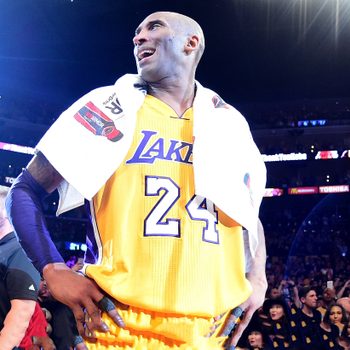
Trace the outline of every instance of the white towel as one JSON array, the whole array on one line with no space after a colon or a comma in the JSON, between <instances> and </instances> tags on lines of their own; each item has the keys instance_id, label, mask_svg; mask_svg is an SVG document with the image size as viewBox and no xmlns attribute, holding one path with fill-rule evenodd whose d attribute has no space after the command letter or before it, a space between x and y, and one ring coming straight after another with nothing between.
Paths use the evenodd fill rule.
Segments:
<instances>
[{"instance_id":1,"label":"white towel","mask_svg":"<svg viewBox=\"0 0 350 350\"><path fill-rule=\"evenodd\" d=\"M112 86L101 87L90 92L78 100L62 114L42 138L36 148L43 153L65 180L59 189L60 195L60 202L57 215L83 204L84 198L90 200L116 170L124 159L132 143L137 113L143 102L146 93L139 76L128 74L122 77ZM194 121L194 136L193 161L195 181L195 193L209 199L229 216L248 230L251 253L253 257L257 246L257 223L260 204L264 193L266 178L266 169L262 158L254 142L246 120L236 109L224 103L216 93L203 87L196 81L197 90L193 105ZM118 141L112 141L104 136L97 136L74 117L84 106L92 102L97 109L97 114L113 121L115 126L123 135Z\"/></svg>"}]
</instances>

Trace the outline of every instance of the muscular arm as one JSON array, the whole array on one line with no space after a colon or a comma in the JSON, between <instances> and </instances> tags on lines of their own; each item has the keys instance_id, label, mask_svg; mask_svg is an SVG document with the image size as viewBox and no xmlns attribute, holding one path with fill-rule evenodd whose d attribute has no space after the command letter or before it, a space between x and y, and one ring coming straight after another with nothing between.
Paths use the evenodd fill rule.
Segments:
<instances>
[{"instance_id":1,"label":"muscular arm","mask_svg":"<svg viewBox=\"0 0 350 350\"><path fill-rule=\"evenodd\" d=\"M267 288L267 282L265 269L266 263L266 254L265 239L263 227L259 219L258 226L258 247L254 259L251 260L249 272L246 273L246 277L251 283L253 291L250 297L240 307L244 312L242 317L233 334L231 339L229 340L230 348L234 348L242 334L244 330L248 325L255 311L263 304ZM228 323L237 321L233 315Z\"/></svg>"},{"instance_id":2,"label":"muscular arm","mask_svg":"<svg viewBox=\"0 0 350 350\"><path fill-rule=\"evenodd\" d=\"M21 244L34 265L43 275L54 298L71 308L76 319L79 332L83 335L85 320L83 307L91 318L91 323L88 327L91 331L96 330L105 331L109 328L102 322L97 304L104 296L94 282L73 271L67 267L52 240L48 231L42 207L42 199L49 193L55 190L63 179L61 176L43 155L39 153L31 161L28 166L16 180L9 193L6 203L7 209ZM107 312L118 325L123 326L124 324L119 314L114 309Z\"/></svg>"},{"instance_id":3,"label":"muscular arm","mask_svg":"<svg viewBox=\"0 0 350 350\"><path fill-rule=\"evenodd\" d=\"M30 300L12 299L11 302L11 308L6 317L4 321L4 326L0 334L0 349L5 350L12 350L14 347L19 345L24 336L29 323L34 311L36 303L34 300Z\"/></svg>"},{"instance_id":4,"label":"muscular arm","mask_svg":"<svg viewBox=\"0 0 350 350\"><path fill-rule=\"evenodd\" d=\"M258 248L255 255L254 259L252 261L250 270L247 274L247 278L251 281L253 279L257 282L261 288L265 289L265 293L267 289L266 270L266 250L264 230L262 224L259 219L258 226ZM260 307L265 299L263 297L261 302Z\"/></svg>"}]
</instances>

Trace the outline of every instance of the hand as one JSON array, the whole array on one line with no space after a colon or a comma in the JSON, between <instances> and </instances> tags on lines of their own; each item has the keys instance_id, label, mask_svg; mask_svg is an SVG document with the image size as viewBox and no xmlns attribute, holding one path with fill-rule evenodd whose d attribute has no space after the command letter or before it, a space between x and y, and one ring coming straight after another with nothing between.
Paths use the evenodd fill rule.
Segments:
<instances>
[{"instance_id":1,"label":"hand","mask_svg":"<svg viewBox=\"0 0 350 350\"><path fill-rule=\"evenodd\" d=\"M251 296L243 303L238 307L236 307L226 321L225 326L223 330L221 335L226 335L230 334L230 328L236 324L232 334L230 338L227 342L227 349L234 349L244 330L248 325L255 311L263 304L265 297L267 286L266 276L264 272L260 273L262 274L253 273L246 275L251 284L253 289ZM240 317L239 316L240 320L236 325L238 317L239 311L244 312ZM234 314L236 309L236 316Z\"/></svg>"},{"instance_id":2,"label":"hand","mask_svg":"<svg viewBox=\"0 0 350 350\"><path fill-rule=\"evenodd\" d=\"M78 261L75 265L70 268L74 271L78 271L82 269L84 265L85 264L81 261Z\"/></svg>"},{"instance_id":3,"label":"hand","mask_svg":"<svg viewBox=\"0 0 350 350\"><path fill-rule=\"evenodd\" d=\"M288 283L291 288L294 288L295 286L295 282L291 280L289 280Z\"/></svg>"},{"instance_id":4,"label":"hand","mask_svg":"<svg viewBox=\"0 0 350 350\"><path fill-rule=\"evenodd\" d=\"M103 295L94 281L80 274L73 271L63 263L53 263L45 266L43 270L43 274L51 293L54 298L70 307L76 319L78 331L81 335L85 335L85 326L89 336L93 336L95 330L103 332L108 332L108 326L101 320L101 311L98 306L98 304L104 308L102 311L106 311L108 314L119 327L125 327L124 322L111 301ZM102 299L110 302L99 304ZM85 317L84 308L88 319L86 322Z\"/></svg>"},{"instance_id":5,"label":"hand","mask_svg":"<svg viewBox=\"0 0 350 350\"><path fill-rule=\"evenodd\" d=\"M75 349L78 350L88 350L87 345L86 347L85 343L80 343L76 345Z\"/></svg>"},{"instance_id":6,"label":"hand","mask_svg":"<svg viewBox=\"0 0 350 350\"><path fill-rule=\"evenodd\" d=\"M282 280L280 283L281 286L284 287L287 285L287 281L286 280Z\"/></svg>"},{"instance_id":7,"label":"hand","mask_svg":"<svg viewBox=\"0 0 350 350\"><path fill-rule=\"evenodd\" d=\"M33 344L34 346L38 346L40 349L47 350L56 350L56 348L51 338L47 336L33 336Z\"/></svg>"},{"instance_id":8,"label":"hand","mask_svg":"<svg viewBox=\"0 0 350 350\"><path fill-rule=\"evenodd\" d=\"M75 265L74 265L70 268L74 271L80 271L84 266L84 259L82 258L78 258L77 263L76 261Z\"/></svg>"}]
</instances>

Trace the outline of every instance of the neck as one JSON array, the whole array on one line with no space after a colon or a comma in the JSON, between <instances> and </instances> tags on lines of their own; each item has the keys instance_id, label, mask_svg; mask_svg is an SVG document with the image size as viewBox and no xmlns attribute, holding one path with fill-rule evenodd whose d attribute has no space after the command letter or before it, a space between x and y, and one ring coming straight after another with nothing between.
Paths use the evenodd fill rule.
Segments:
<instances>
[{"instance_id":1,"label":"neck","mask_svg":"<svg viewBox=\"0 0 350 350\"><path fill-rule=\"evenodd\" d=\"M12 232L13 232L13 228L8 219L4 218L0 218L0 240L8 234Z\"/></svg>"},{"instance_id":2,"label":"neck","mask_svg":"<svg viewBox=\"0 0 350 350\"><path fill-rule=\"evenodd\" d=\"M195 86L194 77L191 79L178 79L174 81L170 81L165 79L160 82L154 83L149 83L148 93L164 102L174 109L174 110L180 117L188 108L192 107L193 102L195 94Z\"/></svg>"},{"instance_id":3,"label":"neck","mask_svg":"<svg viewBox=\"0 0 350 350\"><path fill-rule=\"evenodd\" d=\"M302 312L305 312L303 313L311 317L313 316L313 309L305 305L304 305L302 309Z\"/></svg>"}]
</instances>

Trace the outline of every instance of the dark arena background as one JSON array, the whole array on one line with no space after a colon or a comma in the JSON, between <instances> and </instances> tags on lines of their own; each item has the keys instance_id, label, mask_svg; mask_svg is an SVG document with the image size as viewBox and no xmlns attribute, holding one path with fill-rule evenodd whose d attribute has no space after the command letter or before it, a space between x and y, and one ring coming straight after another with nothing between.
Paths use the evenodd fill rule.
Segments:
<instances>
[{"instance_id":1,"label":"dark arena background","mask_svg":"<svg viewBox=\"0 0 350 350\"><path fill-rule=\"evenodd\" d=\"M288 277L301 284L307 278L320 290L328 279L337 280L340 287L350 278L350 196L349 192L350 172L350 0L183 0L170 1L132 0L124 1L98 0L0 0L0 184L10 185L31 158L35 145L59 114L79 97L95 87L113 84L118 77L126 72L135 73L132 38L136 27L144 17L156 10L172 10L191 16L201 24L206 37L206 50L198 69L197 80L214 90L244 114L249 123L254 137L265 159L268 172L267 188L261 209L261 219L265 228L268 255L267 272L270 287L279 285L281 280ZM64 257L83 254L85 246L83 238L88 225L83 209L78 209L56 218L57 194L47 197L45 210L54 240Z\"/></svg>"}]
</instances>

